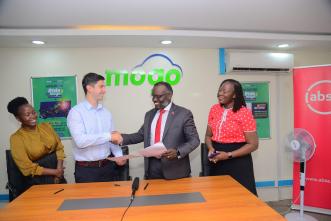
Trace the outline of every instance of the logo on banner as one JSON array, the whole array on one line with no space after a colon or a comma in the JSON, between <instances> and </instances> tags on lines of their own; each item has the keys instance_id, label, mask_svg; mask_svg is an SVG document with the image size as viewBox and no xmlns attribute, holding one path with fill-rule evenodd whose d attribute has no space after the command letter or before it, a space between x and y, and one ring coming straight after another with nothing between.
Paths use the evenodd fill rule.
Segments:
<instances>
[{"instance_id":1,"label":"logo on banner","mask_svg":"<svg viewBox=\"0 0 331 221\"><path fill-rule=\"evenodd\" d=\"M152 54L146 58L140 63L134 66L131 71L125 71L107 70L105 71L106 79L106 86L127 86L130 84L135 86L139 86L145 83L150 83L148 84L153 85L158 82L163 81L167 82L171 85L175 85L179 83L183 77L183 72L181 66L172 61L169 57L163 54Z\"/></svg>"},{"instance_id":2,"label":"logo on banner","mask_svg":"<svg viewBox=\"0 0 331 221\"><path fill-rule=\"evenodd\" d=\"M305 99L306 104L310 110L318 114L326 115L331 114L331 80L322 80L314 83L308 88L306 92Z\"/></svg>"}]
</instances>

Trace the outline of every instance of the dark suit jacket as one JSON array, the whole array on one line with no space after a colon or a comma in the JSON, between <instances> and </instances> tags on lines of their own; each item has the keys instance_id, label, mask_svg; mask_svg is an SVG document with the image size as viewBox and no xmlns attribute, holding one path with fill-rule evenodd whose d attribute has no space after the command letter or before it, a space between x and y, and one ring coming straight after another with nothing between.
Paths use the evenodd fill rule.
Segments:
<instances>
[{"instance_id":1,"label":"dark suit jacket","mask_svg":"<svg viewBox=\"0 0 331 221\"><path fill-rule=\"evenodd\" d=\"M179 150L181 158L169 160L162 158L161 160L164 177L167 179L176 179L190 176L191 171L190 164L189 153L199 146L200 142L199 138L191 111L182 107L175 105L173 102L165 125L162 141L166 148L174 148ZM144 123L137 133L129 134L122 134L123 138L123 145L136 144L144 141L144 147L150 146L150 136L151 124L157 111L156 109L152 109L145 114ZM145 158L145 177L148 178L148 158Z\"/></svg>"}]
</instances>

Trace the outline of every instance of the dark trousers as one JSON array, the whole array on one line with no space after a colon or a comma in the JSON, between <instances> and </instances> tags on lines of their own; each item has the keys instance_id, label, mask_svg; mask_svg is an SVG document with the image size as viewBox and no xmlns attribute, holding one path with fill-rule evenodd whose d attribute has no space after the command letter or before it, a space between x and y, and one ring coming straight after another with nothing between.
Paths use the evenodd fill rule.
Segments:
<instances>
[{"instance_id":1,"label":"dark trousers","mask_svg":"<svg viewBox=\"0 0 331 221\"><path fill-rule=\"evenodd\" d=\"M165 179L164 174L163 176L162 165L161 160L153 157L151 157L147 160L149 160L148 165L148 173L146 178L149 179Z\"/></svg>"},{"instance_id":2,"label":"dark trousers","mask_svg":"<svg viewBox=\"0 0 331 221\"><path fill-rule=\"evenodd\" d=\"M148 179L168 179L164 176L163 171L161 159L156 158L152 157L148 158L149 162L148 161L148 166L147 175L145 175L145 178ZM181 177L183 178L187 177L191 177L191 176L190 172L187 176Z\"/></svg>"},{"instance_id":3,"label":"dark trousers","mask_svg":"<svg viewBox=\"0 0 331 221\"><path fill-rule=\"evenodd\" d=\"M100 182L105 182L114 181L118 179L118 171L114 168L116 168L115 162L109 161L100 167L90 167L80 166L76 164L75 165L75 174L74 172L75 178L75 182L78 183Z\"/></svg>"}]
</instances>

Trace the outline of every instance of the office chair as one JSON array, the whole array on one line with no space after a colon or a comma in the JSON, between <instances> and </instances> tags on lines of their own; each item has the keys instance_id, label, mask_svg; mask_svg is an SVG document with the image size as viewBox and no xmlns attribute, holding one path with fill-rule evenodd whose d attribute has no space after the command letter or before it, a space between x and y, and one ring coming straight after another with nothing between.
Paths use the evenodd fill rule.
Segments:
<instances>
[{"instance_id":1,"label":"office chair","mask_svg":"<svg viewBox=\"0 0 331 221\"><path fill-rule=\"evenodd\" d=\"M208 153L208 149L206 145L204 144L206 143L201 143L201 173L200 171L199 176L209 176L210 174L209 164Z\"/></svg>"},{"instance_id":2,"label":"office chair","mask_svg":"<svg viewBox=\"0 0 331 221\"><path fill-rule=\"evenodd\" d=\"M6 187L9 191L9 199L10 203L13 200L29 188L29 186L26 177L21 173L13 159L10 150L6 150L6 159L7 171L8 181Z\"/></svg>"},{"instance_id":3,"label":"office chair","mask_svg":"<svg viewBox=\"0 0 331 221\"><path fill-rule=\"evenodd\" d=\"M9 200L10 202L20 195L32 185L47 184L54 184L54 177L49 175L37 176L32 177L30 176L24 176L19 169L16 164L12 157L10 150L6 150L6 159L7 169L8 181L6 186L9 190ZM47 155L38 160L34 161L41 166L49 168L57 168L57 160L56 153L54 152ZM60 183L67 183L64 177L60 181Z\"/></svg>"}]
</instances>

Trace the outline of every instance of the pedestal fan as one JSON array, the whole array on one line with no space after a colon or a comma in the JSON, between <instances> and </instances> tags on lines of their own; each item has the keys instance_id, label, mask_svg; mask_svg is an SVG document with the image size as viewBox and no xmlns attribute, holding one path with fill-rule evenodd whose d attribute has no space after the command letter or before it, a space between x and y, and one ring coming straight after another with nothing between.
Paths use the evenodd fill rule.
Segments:
<instances>
[{"instance_id":1,"label":"pedestal fan","mask_svg":"<svg viewBox=\"0 0 331 221\"><path fill-rule=\"evenodd\" d=\"M318 221L314 217L304 214L304 194L305 182L306 162L311 159L316 149L316 145L313 137L307 130L300 128L295 128L286 138L286 144L287 150L291 153L293 161L300 163L300 212L292 212L285 215L285 218L290 221Z\"/></svg>"}]
</instances>

